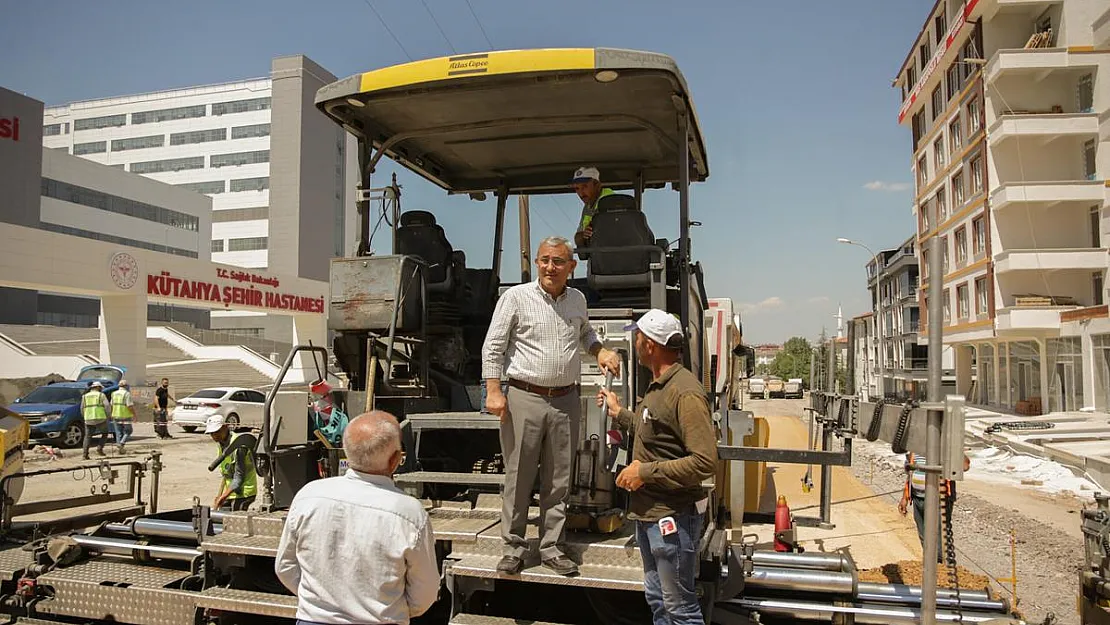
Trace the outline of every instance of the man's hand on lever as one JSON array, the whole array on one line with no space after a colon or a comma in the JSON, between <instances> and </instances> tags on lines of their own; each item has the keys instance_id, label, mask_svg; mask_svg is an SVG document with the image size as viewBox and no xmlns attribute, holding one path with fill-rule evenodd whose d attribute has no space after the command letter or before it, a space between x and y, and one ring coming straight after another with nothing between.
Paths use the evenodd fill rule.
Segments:
<instances>
[{"instance_id":1,"label":"man's hand on lever","mask_svg":"<svg viewBox=\"0 0 1110 625\"><path fill-rule=\"evenodd\" d=\"M620 412L622 407L619 398L615 392L609 391L604 388L600 388L596 397L598 407L605 406L607 416L611 419L615 419Z\"/></svg>"}]
</instances>

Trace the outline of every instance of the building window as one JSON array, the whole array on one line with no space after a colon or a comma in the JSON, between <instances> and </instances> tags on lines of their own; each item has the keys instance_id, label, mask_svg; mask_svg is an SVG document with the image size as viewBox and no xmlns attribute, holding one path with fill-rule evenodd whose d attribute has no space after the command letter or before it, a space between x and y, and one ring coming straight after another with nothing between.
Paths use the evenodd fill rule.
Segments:
<instances>
[{"instance_id":1,"label":"building window","mask_svg":"<svg viewBox=\"0 0 1110 625\"><path fill-rule=\"evenodd\" d=\"M219 210L214 210L212 214L212 219L213 223L217 223L268 219L268 207L256 207Z\"/></svg>"},{"instance_id":2,"label":"building window","mask_svg":"<svg viewBox=\"0 0 1110 625\"><path fill-rule=\"evenodd\" d=\"M217 168L227 166L238 166L250 164L268 163L270 159L270 150L259 150L259 151L219 154L212 155L210 158L210 168Z\"/></svg>"},{"instance_id":3,"label":"building window","mask_svg":"<svg viewBox=\"0 0 1110 625\"><path fill-rule=\"evenodd\" d=\"M946 85L946 95L949 100L953 99L959 92L961 86L960 77L960 63L954 63L947 72Z\"/></svg>"},{"instance_id":4,"label":"building window","mask_svg":"<svg viewBox=\"0 0 1110 625\"><path fill-rule=\"evenodd\" d=\"M914 151L918 150L919 141L925 133L925 110L923 109L914 114L912 118L912 132L913 144L912 146Z\"/></svg>"},{"instance_id":5,"label":"building window","mask_svg":"<svg viewBox=\"0 0 1110 625\"><path fill-rule=\"evenodd\" d=\"M941 246L943 251L942 264L944 274L949 274L949 250L948 241L947 237L941 237Z\"/></svg>"},{"instance_id":6,"label":"building window","mask_svg":"<svg viewBox=\"0 0 1110 625\"><path fill-rule=\"evenodd\" d=\"M942 90L942 88L939 84L933 91L931 95L932 111L932 118L934 121L940 118L943 113L944 104Z\"/></svg>"},{"instance_id":7,"label":"building window","mask_svg":"<svg viewBox=\"0 0 1110 625\"><path fill-rule=\"evenodd\" d=\"M946 199L944 186L942 186L935 195L935 201L937 216L937 222L938 226L946 221L949 215Z\"/></svg>"},{"instance_id":8,"label":"building window","mask_svg":"<svg viewBox=\"0 0 1110 625\"><path fill-rule=\"evenodd\" d=\"M152 136L136 137L132 138L113 140L111 144L111 150L115 152L138 149L158 147L163 147L165 143L165 135L154 135Z\"/></svg>"},{"instance_id":9,"label":"building window","mask_svg":"<svg viewBox=\"0 0 1110 625\"><path fill-rule=\"evenodd\" d=\"M194 105L190 106L131 113L131 122L133 125L203 117L206 115L206 105Z\"/></svg>"},{"instance_id":10,"label":"building window","mask_svg":"<svg viewBox=\"0 0 1110 625\"><path fill-rule=\"evenodd\" d=\"M1088 180L1095 180L1097 171L1096 160L1096 140L1090 140L1084 143L1084 156L1085 178Z\"/></svg>"},{"instance_id":11,"label":"building window","mask_svg":"<svg viewBox=\"0 0 1110 625\"><path fill-rule=\"evenodd\" d=\"M113 127L118 127L126 125L127 114L120 114L114 115L91 118L79 119L74 121L74 130L77 131L99 129Z\"/></svg>"},{"instance_id":12,"label":"building window","mask_svg":"<svg viewBox=\"0 0 1110 625\"><path fill-rule=\"evenodd\" d=\"M258 98L217 103L212 104L212 115L215 116L253 111L267 110L271 108L271 97Z\"/></svg>"},{"instance_id":13,"label":"building window","mask_svg":"<svg viewBox=\"0 0 1110 625\"><path fill-rule=\"evenodd\" d=\"M929 269L930 266L929 261L929 254L928 250L922 249L920 256L921 267L920 272L922 280L928 279ZM927 308L924 303L922 307Z\"/></svg>"},{"instance_id":14,"label":"building window","mask_svg":"<svg viewBox=\"0 0 1110 625\"><path fill-rule=\"evenodd\" d=\"M229 192L252 191L261 191L269 189L269 177L256 177L254 178L234 179L229 182Z\"/></svg>"},{"instance_id":15,"label":"building window","mask_svg":"<svg viewBox=\"0 0 1110 625\"><path fill-rule=\"evenodd\" d=\"M224 242L223 238L218 240L211 240L211 252L215 253L224 251Z\"/></svg>"},{"instance_id":16,"label":"building window","mask_svg":"<svg viewBox=\"0 0 1110 625\"><path fill-rule=\"evenodd\" d=\"M966 226L962 226L954 234L955 253L957 266L961 267L965 265L967 260L967 235Z\"/></svg>"},{"instance_id":17,"label":"building window","mask_svg":"<svg viewBox=\"0 0 1110 625\"><path fill-rule=\"evenodd\" d=\"M939 49L940 45L944 39L947 33L946 17L944 12L940 12L942 13L934 18L934 30L935 42Z\"/></svg>"},{"instance_id":18,"label":"building window","mask_svg":"<svg viewBox=\"0 0 1110 625\"><path fill-rule=\"evenodd\" d=\"M931 58L931 50L927 35L924 43L919 46L919 58L922 68L927 67Z\"/></svg>"},{"instance_id":19,"label":"building window","mask_svg":"<svg viewBox=\"0 0 1110 625\"><path fill-rule=\"evenodd\" d=\"M131 163L130 170L133 173L145 174L169 172L198 169L204 169L204 156L198 156L196 157L187 157L172 159Z\"/></svg>"},{"instance_id":20,"label":"building window","mask_svg":"<svg viewBox=\"0 0 1110 625\"><path fill-rule=\"evenodd\" d=\"M969 130L969 135L973 135L980 130L981 126L979 103L977 98L973 98L968 101L966 112L967 114L967 122Z\"/></svg>"},{"instance_id":21,"label":"building window","mask_svg":"<svg viewBox=\"0 0 1110 625\"><path fill-rule=\"evenodd\" d=\"M59 124L43 125L43 136L57 136L62 134L62 127L60 123Z\"/></svg>"},{"instance_id":22,"label":"building window","mask_svg":"<svg viewBox=\"0 0 1110 625\"><path fill-rule=\"evenodd\" d=\"M1093 206L1089 212L1089 220L1091 247L1094 248L1101 248L1101 221L1100 208L1097 206Z\"/></svg>"},{"instance_id":23,"label":"building window","mask_svg":"<svg viewBox=\"0 0 1110 625\"><path fill-rule=\"evenodd\" d=\"M51 198L166 225L194 232L199 230L199 218L185 213L136 201L44 177L41 184L41 196Z\"/></svg>"},{"instance_id":24,"label":"building window","mask_svg":"<svg viewBox=\"0 0 1110 625\"><path fill-rule=\"evenodd\" d=\"M932 197L920 203L919 208L921 233L924 234L930 231L931 227L931 222L930 215L932 208Z\"/></svg>"},{"instance_id":25,"label":"building window","mask_svg":"<svg viewBox=\"0 0 1110 625\"><path fill-rule=\"evenodd\" d=\"M1093 301L1093 305L1100 306L1104 304L1104 277L1103 272L1099 271L1092 274Z\"/></svg>"},{"instance_id":26,"label":"building window","mask_svg":"<svg viewBox=\"0 0 1110 625\"><path fill-rule=\"evenodd\" d=\"M39 222L39 229L89 239L102 241L186 257L198 258L199 254L195 251L178 248L165 245L127 238L101 232L96 232L45 222Z\"/></svg>"},{"instance_id":27,"label":"building window","mask_svg":"<svg viewBox=\"0 0 1110 625\"><path fill-rule=\"evenodd\" d=\"M962 127L958 115L957 118L950 123L948 131L949 135L949 141L950 151L953 156L957 155L962 147Z\"/></svg>"},{"instance_id":28,"label":"building window","mask_svg":"<svg viewBox=\"0 0 1110 625\"><path fill-rule=\"evenodd\" d=\"M958 211L963 205L965 201L964 176L962 170L959 171L951 177L951 189L953 200L953 212Z\"/></svg>"},{"instance_id":29,"label":"building window","mask_svg":"<svg viewBox=\"0 0 1110 625\"><path fill-rule=\"evenodd\" d=\"M945 154L943 137L938 137L933 144L935 170L939 173L944 167L946 163L946 154Z\"/></svg>"},{"instance_id":30,"label":"building window","mask_svg":"<svg viewBox=\"0 0 1110 625\"><path fill-rule=\"evenodd\" d=\"M973 246L973 254L977 257L985 251L985 226L983 217L978 217L973 220L972 224Z\"/></svg>"},{"instance_id":31,"label":"building window","mask_svg":"<svg viewBox=\"0 0 1110 625\"><path fill-rule=\"evenodd\" d=\"M170 145L174 146L226 140L227 136L227 128L219 128L215 129L176 133L171 134L170 139Z\"/></svg>"},{"instance_id":32,"label":"building window","mask_svg":"<svg viewBox=\"0 0 1110 625\"><path fill-rule=\"evenodd\" d=\"M266 250L268 243L268 237L251 237L249 238L233 238L228 240L228 244L227 251L231 252L242 251L247 251Z\"/></svg>"},{"instance_id":33,"label":"building window","mask_svg":"<svg viewBox=\"0 0 1110 625\"><path fill-rule=\"evenodd\" d=\"M921 192L927 186L929 179L928 175L927 160L923 154L918 160L917 167L918 191Z\"/></svg>"},{"instance_id":34,"label":"building window","mask_svg":"<svg viewBox=\"0 0 1110 625\"><path fill-rule=\"evenodd\" d=\"M951 318L950 291L947 289L945 289L943 295L943 319L945 324L950 324Z\"/></svg>"},{"instance_id":35,"label":"building window","mask_svg":"<svg viewBox=\"0 0 1110 625\"><path fill-rule=\"evenodd\" d=\"M270 136L271 132L271 125L268 123L234 127L231 130L231 140L239 139Z\"/></svg>"},{"instance_id":36,"label":"building window","mask_svg":"<svg viewBox=\"0 0 1110 625\"><path fill-rule=\"evenodd\" d=\"M1093 112L1094 97L1093 94L1093 74L1086 74L1078 79L1077 90L1077 111L1081 113L1088 113Z\"/></svg>"},{"instance_id":37,"label":"building window","mask_svg":"<svg viewBox=\"0 0 1110 625\"><path fill-rule=\"evenodd\" d=\"M957 309L958 319L965 320L969 317L970 310L969 293L969 288L967 282L957 287Z\"/></svg>"},{"instance_id":38,"label":"building window","mask_svg":"<svg viewBox=\"0 0 1110 625\"><path fill-rule=\"evenodd\" d=\"M181 188L208 195L223 194L226 190L226 181L222 180L212 181L185 183L173 185Z\"/></svg>"},{"instance_id":39,"label":"building window","mask_svg":"<svg viewBox=\"0 0 1110 625\"><path fill-rule=\"evenodd\" d=\"M104 153L107 151L107 141L97 141L99 142L78 143L73 145L73 155L82 155Z\"/></svg>"},{"instance_id":40,"label":"building window","mask_svg":"<svg viewBox=\"0 0 1110 625\"><path fill-rule=\"evenodd\" d=\"M975 279L976 299L976 312L977 316L987 315L988 305L987 280L986 276Z\"/></svg>"},{"instance_id":41,"label":"building window","mask_svg":"<svg viewBox=\"0 0 1110 625\"><path fill-rule=\"evenodd\" d=\"M982 160L981 156L978 155L971 159L969 166L971 170L971 194L975 195L979 193L983 190L983 175Z\"/></svg>"}]
</instances>

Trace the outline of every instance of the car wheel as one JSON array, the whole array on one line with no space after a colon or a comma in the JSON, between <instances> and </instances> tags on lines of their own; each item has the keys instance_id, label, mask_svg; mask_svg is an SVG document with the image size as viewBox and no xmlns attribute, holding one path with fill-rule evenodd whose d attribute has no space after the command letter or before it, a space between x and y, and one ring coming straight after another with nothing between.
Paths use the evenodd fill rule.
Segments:
<instances>
[{"instance_id":1,"label":"car wheel","mask_svg":"<svg viewBox=\"0 0 1110 625\"><path fill-rule=\"evenodd\" d=\"M191 426L182 426L183 431L187 433L193 433L197 431L198 427L199 426L195 426L189 425Z\"/></svg>"},{"instance_id":2,"label":"car wheel","mask_svg":"<svg viewBox=\"0 0 1110 625\"><path fill-rule=\"evenodd\" d=\"M240 422L239 416L235 413L231 413L226 416L225 423L230 429L234 429L239 426Z\"/></svg>"},{"instance_id":3,"label":"car wheel","mask_svg":"<svg viewBox=\"0 0 1110 625\"><path fill-rule=\"evenodd\" d=\"M74 422L67 426L63 432L60 442L60 446L67 448L77 448L82 446L85 435L85 429L83 423Z\"/></svg>"}]
</instances>

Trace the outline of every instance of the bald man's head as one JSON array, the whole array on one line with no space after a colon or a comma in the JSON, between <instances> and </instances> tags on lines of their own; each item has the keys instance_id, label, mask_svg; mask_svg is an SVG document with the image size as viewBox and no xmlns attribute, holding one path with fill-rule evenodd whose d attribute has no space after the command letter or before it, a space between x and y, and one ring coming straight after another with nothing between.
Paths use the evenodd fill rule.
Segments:
<instances>
[{"instance_id":1,"label":"bald man's head","mask_svg":"<svg viewBox=\"0 0 1110 625\"><path fill-rule=\"evenodd\" d=\"M363 414L350 421L343 434L343 445L349 465L359 472L391 476L399 465L402 452L400 427L396 417L387 412L376 410Z\"/></svg>"}]
</instances>

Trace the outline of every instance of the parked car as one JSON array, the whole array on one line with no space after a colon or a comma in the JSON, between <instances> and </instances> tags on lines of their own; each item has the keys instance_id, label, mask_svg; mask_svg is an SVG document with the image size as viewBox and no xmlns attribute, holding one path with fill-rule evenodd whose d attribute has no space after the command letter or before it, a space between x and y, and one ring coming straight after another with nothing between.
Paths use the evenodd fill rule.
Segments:
<instances>
[{"instance_id":1,"label":"parked car","mask_svg":"<svg viewBox=\"0 0 1110 625\"><path fill-rule=\"evenodd\" d=\"M54 382L37 388L17 399L8 408L25 419L30 426L30 440L47 442L61 447L72 448L81 447L85 436L84 422L81 407L81 399L93 381L99 381L103 385L105 393L109 395L116 390L126 370L124 366L106 365L92 365L83 368L75 381Z\"/></svg>"},{"instance_id":2,"label":"parked car","mask_svg":"<svg viewBox=\"0 0 1110 625\"><path fill-rule=\"evenodd\" d=\"M171 414L171 421L187 432L194 432L203 426L209 417L219 414L225 417L227 425L233 429L244 427L260 428L262 424L262 415L265 395L257 390L237 387L213 387L199 390L184 398L179 398Z\"/></svg>"},{"instance_id":3,"label":"parked car","mask_svg":"<svg viewBox=\"0 0 1110 625\"><path fill-rule=\"evenodd\" d=\"M799 378L793 378L786 381L784 392L784 398L792 398L801 399L803 396L803 381Z\"/></svg>"}]
</instances>

